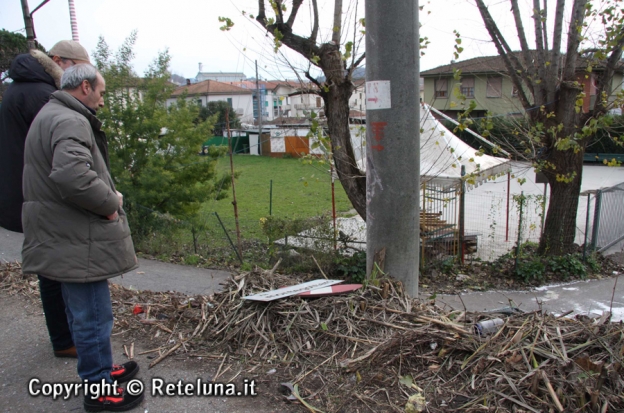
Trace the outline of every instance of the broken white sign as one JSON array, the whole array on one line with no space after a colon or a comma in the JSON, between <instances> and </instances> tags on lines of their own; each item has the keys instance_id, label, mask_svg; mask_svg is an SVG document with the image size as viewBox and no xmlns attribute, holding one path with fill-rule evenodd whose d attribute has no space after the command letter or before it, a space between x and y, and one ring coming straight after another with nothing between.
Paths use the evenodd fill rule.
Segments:
<instances>
[{"instance_id":1,"label":"broken white sign","mask_svg":"<svg viewBox=\"0 0 624 413\"><path fill-rule=\"evenodd\" d=\"M253 295L243 297L243 299L266 302L285 297L291 296L320 288L329 286L343 282L343 280L321 280L319 279L292 286L269 291Z\"/></svg>"}]
</instances>

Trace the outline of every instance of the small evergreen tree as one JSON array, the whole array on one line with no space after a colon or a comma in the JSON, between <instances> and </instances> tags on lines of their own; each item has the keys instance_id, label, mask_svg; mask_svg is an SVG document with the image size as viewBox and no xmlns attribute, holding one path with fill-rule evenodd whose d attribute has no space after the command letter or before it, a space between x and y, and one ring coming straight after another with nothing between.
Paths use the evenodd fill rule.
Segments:
<instances>
[{"instance_id":1,"label":"small evergreen tree","mask_svg":"<svg viewBox=\"0 0 624 413\"><path fill-rule=\"evenodd\" d=\"M141 79L134 73L131 63L134 56L133 49L137 36L135 31L126 40L114 56L103 38L99 39L94 59L98 68L106 80L105 106L98 114L108 138L111 170L119 191L124 194L124 200L134 233L139 236L151 230L155 213L167 214L175 218L194 221L202 203L212 197L223 195L228 186L229 176L216 179L216 159L223 154L224 149L212 148L208 156L198 156L203 142L211 136L216 116L208 117L198 122L199 107L186 101L183 96L167 108L166 102L175 86L169 82L170 76L168 69L170 57L167 51L160 53Z\"/></svg>"},{"instance_id":2,"label":"small evergreen tree","mask_svg":"<svg viewBox=\"0 0 624 413\"><path fill-rule=\"evenodd\" d=\"M0 28L0 81L4 81L8 75L9 68L14 57L18 55L29 51L26 37L19 33L14 33ZM46 51L37 41L36 45L39 50L46 52Z\"/></svg>"},{"instance_id":3,"label":"small evergreen tree","mask_svg":"<svg viewBox=\"0 0 624 413\"><path fill-rule=\"evenodd\" d=\"M207 103L207 106L200 107L199 118L201 121L205 121L211 117L216 116L214 127L215 134L221 133L222 136L227 136L226 111L228 111L229 123L230 129L240 128L240 121L236 113L226 101L211 101Z\"/></svg>"}]
</instances>

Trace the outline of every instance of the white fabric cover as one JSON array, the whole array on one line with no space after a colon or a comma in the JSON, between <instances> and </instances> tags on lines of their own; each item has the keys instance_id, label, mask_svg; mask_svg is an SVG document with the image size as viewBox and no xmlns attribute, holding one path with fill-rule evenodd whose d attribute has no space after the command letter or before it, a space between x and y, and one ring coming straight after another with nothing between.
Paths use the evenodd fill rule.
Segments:
<instances>
[{"instance_id":1,"label":"white fabric cover","mask_svg":"<svg viewBox=\"0 0 624 413\"><path fill-rule=\"evenodd\" d=\"M461 165L465 166L467 189L477 186L487 180L492 179L511 170L511 165L508 159L485 155L479 155L477 150L465 143L441 124L433 115L426 104L422 104L420 112L421 119L420 152L421 183L427 183L433 185L447 187L458 185L461 181ZM352 132L352 141L355 153L363 153L360 146L364 144L361 140L355 139ZM365 156L358 160L358 166L361 170L365 171Z\"/></svg>"}]
</instances>

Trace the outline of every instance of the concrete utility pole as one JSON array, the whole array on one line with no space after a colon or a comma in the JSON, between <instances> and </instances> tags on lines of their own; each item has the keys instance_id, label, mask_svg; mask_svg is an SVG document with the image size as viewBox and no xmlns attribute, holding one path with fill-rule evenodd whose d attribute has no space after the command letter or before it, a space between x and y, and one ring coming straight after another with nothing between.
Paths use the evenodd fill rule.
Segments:
<instances>
[{"instance_id":1,"label":"concrete utility pole","mask_svg":"<svg viewBox=\"0 0 624 413\"><path fill-rule=\"evenodd\" d=\"M366 38L366 111L367 131L366 141L367 151L367 269L369 277L376 261L390 275L403 282L407 293L413 297L417 297L418 285L420 234L419 196L420 180L419 60L418 0L395 1L379 0L365 0Z\"/></svg>"}]
</instances>

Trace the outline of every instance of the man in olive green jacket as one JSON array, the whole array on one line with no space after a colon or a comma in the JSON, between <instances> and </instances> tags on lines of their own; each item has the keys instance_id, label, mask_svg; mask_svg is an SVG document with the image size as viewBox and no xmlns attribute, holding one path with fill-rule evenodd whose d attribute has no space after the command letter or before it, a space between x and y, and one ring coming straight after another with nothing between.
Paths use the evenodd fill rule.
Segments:
<instances>
[{"instance_id":1,"label":"man in olive green jacket","mask_svg":"<svg viewBox=\"0 0 624 413\"><path fill-rule=\"evenodd\" d=\"M114 367L110 340L113 318L108 279L130 271L138 266L127 220L122 205L122 196L117 191L108 169L108 153L106 137L95 114L104 105L105 81L95 68L88 63L69 67L61 78L61 90L54 93L33 121L26 139L24 162L23 185L24 200L22 218L25 239L22 252L24 273L41 275L60 282L66 306L67 316L78 357L78 373L83 381L100 384L127 381L138 371L138 365L133 361ZM127 410L141 403L144 394L132 395L122 391L121 396L112 394L85 395L84 404L88 411L112 410L117 411Z\"/></svg>"}]
</instances>

